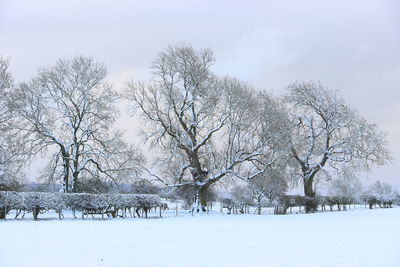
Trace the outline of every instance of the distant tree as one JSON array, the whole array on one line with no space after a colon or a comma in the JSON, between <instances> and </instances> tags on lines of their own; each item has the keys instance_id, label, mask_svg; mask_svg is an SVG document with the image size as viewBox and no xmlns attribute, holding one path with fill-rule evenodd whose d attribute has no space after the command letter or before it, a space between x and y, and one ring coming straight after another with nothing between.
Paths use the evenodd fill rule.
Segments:
<instances>
[{"instance_id":1,"label":"distant tree","mask_svg":"<svg viewBox=\"0 0 400 267\"><path fill-rule=\"evenodd\" d=\"M390 154L385 136L375 124L371 124L359 115L354 109L350 108L336 92L327 89L318 83L311 82L293 83L288 89L285 99L290 115L291 155L297 163L298 174L303 183L305 196L311 197L315 196L314 182L318 174L329 169L337 169L344 165L357 169L367 169L372 165L384 165L391 159ZM315 212L317 207L306 206L306 212Z\"/></svg>"},{"instance_id":2,"label":"distant tree","mask_svg":"<svg viewBox=\"0 0 400 267\"><path fill-rule=\"evenodd\" d=\"M22 122L20 130L29 134L29 141L38 153L50 147L57 152L52 156L47 169L46 177L51 180L57 180L61 178L65 192L80 192L79 185L84 179L91 180L110 180L116 182L121 178L136 174L138 170L137 164L142 160L141 156L135 148L126 144L122 139L122 133L115 130L114 124L117 117L115 102L118 96L111 86L104 81L107 71L103 65L95 62L92 58L78 56L71 59L60 59L55 66L40 70L37 76L27 83L23 83L13 95L13 107Z\"/></svg>"},{"instance_id":3,"label":"distant tree","mask_svg":"<svg viewBox=\"0 0 400 267\"><path fill-rule=\"evenodd\" d=\"M132 183L131 186L131 190L133 190L129 193L146 194L158 194L160 190L160 188L149 181L144 179L139 179Z\"/></svg>"},{"instance_id":4,"label":"distant tree","mask_svg":"<svg viewBox=\"0 0 400 267\"><path fill-rule=\"evenodd\" d=\"M249 191L253 199L257 204L257 213L260 215L262 211L262 200L267 199L270 203L278 197L284 195L288 188L288 183L286 179L284 167L280 169L272 168L250 180L248 185Z\"/></svg>"},{"instance_id":5,"label":"distant tree","mask_svg":"<svg viewBox=\"0 0 400 267\"><path fill-rule=\"evenodd\" d=\"M228 213L229 215L231 212L229 208L233 208L233 213L237 214L239 212L242 214L247 212L248 211L248 207L254 204L253 199L248 187L243 185L240 185L233 187L230 191L232 195L232 199L225 199L225 204L228 204Z\"/></svg>"},{"instance_id":6,"label":"distant tree","mask_svg":"<svg viewBox=\"0 0 400 267\"><path fill-rule=\"evenodd\" d=\"M333 197L337 200L339 204L342 204L344 209L346 209L345 204L350 204L355 202L361 196L362 188L361 182L357 178L354 173L349 170L343 173L337 178L330 181L328 189L329 195Z\"/></svg>"},{"instance_id":7,"label":"distant tree","mask_svg":"<svg viewBox=\"0 0 400 267\"><path fill-rule=\"evenodd\" d=\"M219 78L210 70L215 61L212 50L195 50L191 46L175 45L158 54L151 67L154 78L150 84L129 82L126 93L127 97L140 112L146 123L146 139L151 141L152 147L160 149L157 161L160 165L175 166L174 170L169 172L163 170L163 175L158 175L157 179L170 186L192 186L197 197L197 209L207 210L207 190L213 184L228 176L236 176L246 180L254 177L261 173L278 158L284 145L283 134L284 115L276 101L265 92L257 92L245 83L229 77Z\"/></svg>"},{"instance_id":8,"label":"distant tree","mask_svg":"<svg viewBox=\"0 0 400 267\"><path fill-rule=\"evenodd\" d=\"M14 85L14 80L11 73L10 73L8 69L9 67L9 62L8 60L3 58L4 57L0 57L0 89L3 94L7 92L5 91L10 88ZM4 108L5 107L3 105L1 111L2 119L6 111ZM4 100L4 98L1 99Z\"/></svg>"},{"instance_id":9,"label":"distant tree","mask_svg":"<svg viewBox=\"0 0 400 267\"><path fill-rule=\"evenodd\" d=\"M377 181L368 188L367 193L368 194L370 203L374 201L375 200L377 204L381 207L392 207L392 203L395 201L397 193L394 189L390 184ZM370 209L371 207L372 209L371 204L370 204Z\"/></svg>"}]
</instances>

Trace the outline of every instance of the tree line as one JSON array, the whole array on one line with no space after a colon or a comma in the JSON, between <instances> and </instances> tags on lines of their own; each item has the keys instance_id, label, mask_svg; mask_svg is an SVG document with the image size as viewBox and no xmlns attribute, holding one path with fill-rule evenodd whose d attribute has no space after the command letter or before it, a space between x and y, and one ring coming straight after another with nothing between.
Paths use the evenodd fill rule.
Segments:
<instances>
[{"instance_id":1,"label":"tree line","mask_svg":"<svg viewBox=\"0 0 400 267\"><path fill-rule=\"evenodd\" d=\"M280 97L276 97L266 90L254 88L249 84L230 76L218 76L212 69L216 59L211 49L195 49L189 45L178 44L170 46L157 54L150 67L152 79L146 82L133 81L126 83L124 88L116 88L106 81L108 68L89 57L79 56L69 59L61 59L52 66L40 69L30 81L15 82L9 70L9 60L0 58L0 190L12 190L20 181L27 162L36 155L45 154L49 159L48 165L44 168L42 176L48 182L62 182L64 192L82 192L99 183L115 184L133 181L143 177L171 188L187 189L193 197L193 206L198 210L206 211L207 199L216 184L229 184L236 180L250 181L255 197L268 191L273 195L274 187L287 189L288 185L300 182L304 188L304 195L313 198L316 194L316 185L319 180L337 177L346 172L355 173L362 170L369 170L373 165L385 165L391 158L385 134L374 124L367 121L335 91L328 89L318 82L293 82ZM122 98L131 104L130 113L142 119L141 131L145 140L156 156L146 160L141 149L132 145L115 126L118 115L117 105ZM306 206L306 212L314 212L318 208L311 203Z\"/></svg>"}]
</instances>

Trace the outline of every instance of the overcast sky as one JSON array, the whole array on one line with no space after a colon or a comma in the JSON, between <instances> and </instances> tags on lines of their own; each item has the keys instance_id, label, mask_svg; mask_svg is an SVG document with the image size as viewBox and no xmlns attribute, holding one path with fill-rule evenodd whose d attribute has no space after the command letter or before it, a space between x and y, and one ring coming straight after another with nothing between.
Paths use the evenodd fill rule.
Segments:
<instances>
[{"instance_id":1,"label":"overcast sky","mask_svg":"<svg viewBox=\"0 0 400 267\"><path fill-rule=\"evenodd\" d=\"M400 1L375 0L343 1L239 1L150 1L60 0L36 1L0 0L0 55L11 58L11 70L18 81L27 80L34 75L38 67L52 65L59 57L71 57L78 54L92 56L105 63L109 70L110 78L118 87L128 78L145 79L149 77L148 67L155 54L170 44L180 42L189 43L198 48L209 47L215 51L217 62L214 70L221 75L228 74L244 80L257 87L273 90L277 96L290 82L316 80L333 89L337 89L350 105L358 109L363 116L379 125L388 135L394 158L393 164L366 175L372 180L379 178L394 184L400 190L400 24Z\"/></svg>"}]
</instances>

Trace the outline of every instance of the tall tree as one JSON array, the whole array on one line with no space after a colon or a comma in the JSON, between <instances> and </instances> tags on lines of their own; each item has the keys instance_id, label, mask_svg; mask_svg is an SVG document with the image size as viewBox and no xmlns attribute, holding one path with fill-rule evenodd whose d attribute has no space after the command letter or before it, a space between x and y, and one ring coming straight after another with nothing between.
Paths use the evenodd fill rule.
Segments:
<instances>
[{"instance_id":1,"label":"tall tree","mask_svg":"<svg viewBox=\"0 0 400 267\"><path fill-rule=\"evenodd\" d=\"M100 179L110 179L114 181L122 173L134 173L138 170L137 163L142 160L140 154L132 147L124 143L121 132L114 130L114 124L118 115L115 105L118 96L111 86L104 81L107 71L103 65L95 62L92 58L78 56L71 59L60 59L55 66L40 70L37 76L28 83L21 84L14 96L15 109L23 122L21 129L30 134L30 143L40 151L52 146L56 152L51 159L48 177L56 179L61 176L65 192L79 192L79 182L86 177Z\"/></svg>"},{"instance_id":2,"label":"tall tree","mask_svg":"<svg viewBox=\"0 0 400 267\"><path fill-rule=\"evenodd\" d=\"M196 50L189 46L179 45L169 47L157 55L151 67L154 79L148 84L131 82L127 85L126 96L140 112L146 123L147 127L146 138L150 141L154 148L159 147L161 156L156 161L165 166L174 166L173 170L163 171L164 175L156 178L167 184L174 186L192 186L197 194L197 208L205 211L208 187L227 176L235 176L245 179L250 179L261 173L278 158L284 143L282 139L284 117L277 103L265 92L258 93L245 83L229 77L219 78L210 70L215 61L212 51L208 49Z\"/></svg>"},{"instance_id":3,"label":"tall tree","mask_svg":"<svg viewBox=\"0 0 400 267\"><path fill-rule=\"evenodd\" d=\"M336 92L324 88L321 84L312 82L293 83L289 88L285 98L290 114L290 126L291 154L297 164L299 176L304 186L304 195L314 197L316 193L314 186L316 175L330 168L340 169L343 165L357 169L369 169L371 165L383 165L391 159L385 134L381 132L375 124L370 123L359 115L354 109L350 108ZM310 212L316 211L316 207L307 206L305 211Z\"/></svg>"},{"instance_id":4,"label":"tall tree","mask_svg":"<svg viewBox=\"0 0 400 267\"><path fill-rule=\"evenodd\" d=\"M9 61L1 57L0 58L0 190L15 190L21 183L23 175L22 171L26 158L27 152L24 152L24 145L22 142L20 133L13 127L17 122L15 119L14 113L9 104L9 96L12 92L14 88L14 80L8 69L9 67Z\"/></svg>"}]
</instances>

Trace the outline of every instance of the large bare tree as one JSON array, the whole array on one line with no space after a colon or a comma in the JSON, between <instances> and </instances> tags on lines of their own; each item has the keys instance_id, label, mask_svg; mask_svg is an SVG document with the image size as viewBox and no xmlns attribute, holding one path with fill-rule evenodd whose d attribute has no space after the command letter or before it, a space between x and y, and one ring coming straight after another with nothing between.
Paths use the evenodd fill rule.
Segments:
<instances>
[{"instance_id":1,"label":"large bare tree","mask_svg":"<svg viewBox=\"0 0 400 267\"><path fill-rule=\"evenodd\" d=\"M156 178L170 186L192 186L197 194L197 208L205 211L208 187L228 176L236 176L246 180L254 177L261 173L278 158L285 143L283 139L284 115L278 105L268 93L255 91L248 85L233 78L219 78L210 70L215 61L212 51L208 49L196 50L190 46L174 45L159 53L152 65L153 80L149 83L130 82L127 86L126 95L140 112L146 124L145 135L152 145L160 149L157 163L161 165L164 174Z\"/></svg>"},{"instance_id":2,"label":"large bare tree","mask_svg":"<svg viewBox=\"0 0 400 267\"><path fill-rule=\"evenodd\" d=\"M140 154L132 147L124 143L120 132L113 129L118 113L115 107L115 103L118 97L112 87L104 81L107 71L103 65L95 62L92 58L78 56L71 59L60 59L55 66L40 70L37 76L28 83L21 84L18 90L14 95L15 110L19 115L23 124L20 129L30 134L31 145L38 151L43 151L50 147L50 151L55 151L49 164L47 176L51 179L62 179L65 192L79 192L79 182L85 178L110 179L114 181L121 175L134 174L138 170L137 163L142 160Z\"/></svg>"},{"instance_id":3,"label":"large bare tree","mask_svg":"<svg viewBox=\"0 0 400 267\"><path fill-rule=\"evenodd\" d=\"M24 165L28 151L24 151L24 145L21 139L21 134L13 126L17 123L15 118L14 113L9 104L9 96L12 92L14 88L14 80L9 70L9 60L0 57L0 190L15 190L23 180L23 174L22 169Z\"/></svg>"},{"instance_id":4,"label":"large bare tree","mask_svg":"<svg viewBox=\"0 0 400 267\"><path fill-rule=\"evenodd\" d=\"M381 132L375 124L370 123L359 115L354 109L350 108L336 92L324 88L321 84L312 82L293 83L289 88L285 98L290 115L290 126L291 154L297 165L298 174L304 186L304 195L311 197L315 196L314 182L317 175L329 170L337 170L344 166L356 169L368 169L372 165L383 165L391 159L385 134ZM306 207L308 212L314 212L317 207Z\"/></svg>"}]
</instances>

